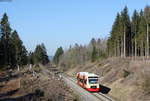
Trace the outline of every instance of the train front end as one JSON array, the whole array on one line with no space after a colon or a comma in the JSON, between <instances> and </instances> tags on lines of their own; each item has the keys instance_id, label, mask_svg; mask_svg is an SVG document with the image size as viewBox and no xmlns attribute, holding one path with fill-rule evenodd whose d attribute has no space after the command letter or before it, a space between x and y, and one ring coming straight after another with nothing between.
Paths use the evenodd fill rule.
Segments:
<instances>
[{"instance_id":1,"label":"train front end","mask_svg":"<svg viewBox=\"0 0 150 101\"><path fill-rule=\"evenodd\" d=\"M85 72L81 72L77 73L77 84L89 91L92 92L99 92L100 91L99 82L99 76L96 75L96 74Z\"/></svg>"},{"instance_id":2,"label":"train front end","mask_svg":"<svg viewBox=\"0 0 150 101\"><path fill-rule=\"evenodd\" d=\"M89 74L87 81L87 87L86 88L87 90L92 92L96 92L100 91L99 82L99 77L97 75L93 74Z\"/></svg>"}]
</instances>

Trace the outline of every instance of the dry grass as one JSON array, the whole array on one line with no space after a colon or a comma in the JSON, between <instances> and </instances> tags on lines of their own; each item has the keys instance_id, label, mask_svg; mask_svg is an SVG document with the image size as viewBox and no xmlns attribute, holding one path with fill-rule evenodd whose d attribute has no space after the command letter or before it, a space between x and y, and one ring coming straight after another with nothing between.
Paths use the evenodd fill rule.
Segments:
<instances>
[{"instance_id":1,"label":"dry grass","mask_svg":"<svg viewBox=\"0 0 150 101\"><path fill-rule=\"evenodd\" d=\"M139 60L124 58L125 59L117 58L110 58L108 59L93 63L87 62L81 69L81 66L76 66L76 68L74 68L68 71L69 75L73 75L78 72L80 71L84 71L91 72L98 74L102 78L100 82L101 84L106 85L111 88L111 90L110 95L116 98L120 101L150 101L150 100L140 100L140 97L148 98L144 95L150 92L150 62L149 60L137 59Z\"/></svg>"},{"instance_id":2,"label":"dry grass","mask_svg":"<svg viewBox=\"0 0 150 101\"><path fill-rule=\"evenodd\" d=\"M6 98L12 99L16 99L18 101L53 101L72 101L76 98L74 97L73 97L72 93L69 89L59 77L57 76L54 77L48 70L43 69L39 69L33 68L33 70L31 70L27 69L29 68L25 68L20 71L21 74L19 78L16 78L6 82L2 88L0 86L0 93L2 93L2 97L0 94L0 100L4 100ZM15 92L10 95L5 95L5 92L7 92L15 90L18 89L17 92ZM33 75L33 71L34 69L36 71L35 75ZM44 68L46 67L41 67ZM4 93L4 97L3 95Z\"/></svg>"},{"instance_id":3,"label":"dry grass","mask_svg":"<svg viewBox=\"0 0 150 101\"><path fill-rule=\"evenodd\" d=\"M136 77L138 78L137 83L138 87L143 90L144 93L149 93L150 91L150 73L149 68L143 68L145 69L141 70L140 74Z\"/></svg>"}]
</instances>

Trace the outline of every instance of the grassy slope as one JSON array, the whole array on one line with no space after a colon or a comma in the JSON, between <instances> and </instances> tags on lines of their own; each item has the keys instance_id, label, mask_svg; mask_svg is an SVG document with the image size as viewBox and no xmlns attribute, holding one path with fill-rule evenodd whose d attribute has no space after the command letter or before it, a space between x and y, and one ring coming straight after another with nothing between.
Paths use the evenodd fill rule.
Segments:
<instances>
[{"instance_id":1,"label":"grassy slope","mask_svg":"<svg viewBox=\"0 0 150 101\"><path fill-rule=\"evenodd\" d=\"M131 59L110 58L105 60L104 60L93 63L91 63L89 62L84 65L79 65L75 68L68 70L67 73L72 76L75 76L76 73L80 71L84 71L91 72L95 73L101 77L100 82L101 84L111 88L111 92L110 90L109 95L119 100L120 101L149 101L150 99L150 81L149 83L150 75L150 61L144 61L141 59L137 60Z\"/></svg>"}]
</instances>

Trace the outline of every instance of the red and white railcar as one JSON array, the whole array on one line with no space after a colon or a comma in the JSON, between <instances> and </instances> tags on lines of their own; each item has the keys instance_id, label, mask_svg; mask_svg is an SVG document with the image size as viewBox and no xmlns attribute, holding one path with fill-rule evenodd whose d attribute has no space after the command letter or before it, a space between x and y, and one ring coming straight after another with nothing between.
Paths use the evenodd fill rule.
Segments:
<instances>
[{"instance_id":1,"label":"red and white railcar","mask_svg":"<svg viewBox=\"0 0 150 101\"><path fill-rule=\"evenodd\" d=\"M95 74L86 72L78 72L76 76L77 78L77 84L86 89L89 91L93 92L97 92L100 91L99 82L99 76Z\"/></svg>"}]
</instances>

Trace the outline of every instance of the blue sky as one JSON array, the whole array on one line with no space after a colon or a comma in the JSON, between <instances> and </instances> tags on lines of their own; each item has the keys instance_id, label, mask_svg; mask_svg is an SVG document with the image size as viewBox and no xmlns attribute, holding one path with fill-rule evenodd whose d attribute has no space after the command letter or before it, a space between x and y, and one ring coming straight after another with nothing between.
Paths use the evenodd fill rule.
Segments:
<instances>
[{"instance_id":1,"label":"blue sky","mask_svg":"<svg viewBox=\"0 0 150 101\"><path fill-rule=\"evenodd\" d=\"M149 0L12 0L12 2L0 2L0 16L1 18L4 12L8 13L10 23L12 28L17 30L27 49L30 50L34 50L35 46L43 42L45 45L47 49L49 55L53 55L58 47L61 46L67 49L70 45L74 45L76 43L86 45L84 44L88 44L92 37L93 38L103 38L108 37L110 31L113 23L116 16L117 12L119 12L126 6L128 6L129 12L131 15L134 9L135 9L139 10L144 8L146 5L150 4Z\"/></svg>"}]
</instances>

